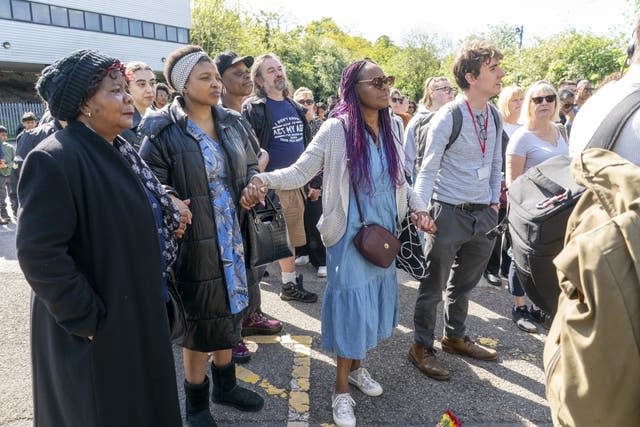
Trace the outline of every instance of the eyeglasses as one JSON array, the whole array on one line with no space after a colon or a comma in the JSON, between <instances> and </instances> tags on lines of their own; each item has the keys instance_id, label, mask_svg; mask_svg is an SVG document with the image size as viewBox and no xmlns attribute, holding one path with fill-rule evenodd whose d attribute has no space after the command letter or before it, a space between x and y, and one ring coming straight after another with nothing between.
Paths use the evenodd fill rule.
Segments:
<instances>
[{"instance_id":1,"label":"eyeglasses","mask_svg":"<svg viewBox=\"0 0 640 427\"><path fill-rule=\"evenodd\" d=\"M315 103L314 100L309 99L305 99L303 100L297 101L301 104L309 106L313 105Z\"/></svg>"},{"instance_id":2,"label":"eyeglasses","mask_svg":"<svg viewBox=\"0 0 640 427\"><path fill-rule=\"evenodd\" d=\"M439 91L441 91L448 95L449 94L453 92L455 96L456 92L457 94L457 89L454 88L449 86L446 86L442 87L433 89L434 92Z\"/></svg>"},{"instance_id":3,"label":"eyeglasses","mask_svg":"<svg viewBox=\"0 0 640 427\"><path fill-rule=\"evenodd\" d=\"M392 102L397 103L402 103L404 100L404 98L400 98L392 97L391 100Z\"/></svg>"},{"instance_id":4,"label":"eyeglasses","mask_svg":"<svg viewBox=\"0 0 640 427\"><path fill-rule=\"evenodd\" d=\"M370 79L357 81L357 83L369 83L373 86L378 89L383 89L385 85L385 84L390 86L394 84L395 80L395 76L380 76Z\"/></svg>"},{"instance_id":5,"label":"eyeglasses","mask_svg":"<svg viewBox=\"0 0 640 427\"><path fill-rule=\"evenodd\" d=\"M548 103L552 103L556 101L556 96L557 95L553 94L551 95L532 97L531 99L534 104L541 104L544 100Z\"/></svg>"}]
</instances>

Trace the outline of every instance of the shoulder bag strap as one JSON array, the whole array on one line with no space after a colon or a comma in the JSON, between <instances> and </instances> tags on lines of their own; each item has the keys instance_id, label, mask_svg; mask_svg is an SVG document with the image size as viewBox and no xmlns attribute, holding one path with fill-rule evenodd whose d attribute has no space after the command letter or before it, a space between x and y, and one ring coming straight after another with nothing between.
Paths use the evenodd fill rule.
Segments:
<instances>
[{"instance_id":1,"label":"shoulder bag strap","mask_svg":"<svg viewBox=\"0 0 640 427\"><path fill-rule=\"evenodd\" d=\"M360 220L360 221L363 226L366 225L363 215L360 203L359 196L353 181L353 178L349 172L348 170L349 175L350 183L353 189ZM343 118L344 117L337 117L340 121L342 125L345 136L345 143L346 141L347 135L347 131L345 122Z\"/></svg>"},{"instance_id":2,"label":"shoulder bag strap","mask_svg":"<svg viewBox=\"0 0 640 427\"><path fill-rule=\"evenodd\" d=\"M616 105L597 128L585 149L590 148L601 148L611 150L615 144L622 130L629 119L640 107L640 90L636 90L628 95Z\"/></svg>"}]
</instances>

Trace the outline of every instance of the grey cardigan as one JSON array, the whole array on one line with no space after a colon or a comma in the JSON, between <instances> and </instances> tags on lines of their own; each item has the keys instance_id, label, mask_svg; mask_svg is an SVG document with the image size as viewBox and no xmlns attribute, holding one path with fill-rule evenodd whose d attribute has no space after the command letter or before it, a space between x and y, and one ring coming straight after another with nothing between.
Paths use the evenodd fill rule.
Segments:
<instances>
[{"instance_id":1,"label":"grey cardigan","mask_svg":"<svg viewBox=\"0 0 640 427\"><path fill-rule=\"evenodd\" d=\"M348 173L345 135L342 123L337 118L332 118L325 121L312 141L300 157L297 162L289 167L266 173L261 173L256 175L267 187L277 189L295 189L303 186L324 168L323 177L323 194L322 198L323 214L318 223L317 227L321 234L325 246L330 247L337 243L345 233L347 224L347 215L349 208L349 194L350 182ZM396 201L398 217L398 225L405 217L408 203L413 211L426 211L427 207L406 183L396 189ZM404 153L402 147L402 136L398 134L397 129L393 129L395 143L399 158L399 173L403 173Z\"/></svg>"}]
</instances>

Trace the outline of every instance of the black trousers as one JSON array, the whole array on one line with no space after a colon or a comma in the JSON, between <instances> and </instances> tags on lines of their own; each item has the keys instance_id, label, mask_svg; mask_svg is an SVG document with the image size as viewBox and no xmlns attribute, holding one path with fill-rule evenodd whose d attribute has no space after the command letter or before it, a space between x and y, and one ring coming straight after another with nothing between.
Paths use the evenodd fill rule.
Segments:
<instances>
[{"instance_id":1,"label":"black trousers","mask_svg":"<svg viewBox=\"0 0 640 427\"><path fill-rule=\"evenodd\" d=\"M322 214L322 197L316 201L312 201L307 198L305 205L304 220L305 231L307 242L305 246L296 248L296 257L301 256L308 255L311 263L314 267L326 266L326 249L323 243L319 232L316 226Z\"/></svg>"},{"instance_id":2,"label":"black trousers","mask_svg":"<svg viewBox=\"0 0 640 427\"><path fill-rule=\"evenodd\" d=\"M507 277L510 268L511 258L508 253L508 249L510 245L508 241L508 233L506 232L502 235L495 239L495 243L487 266L486 271L497 276L500 275ZM498 223L500 223L506 215L506 208L501 208L499 211Z\"/></svg>"}]
</instances>

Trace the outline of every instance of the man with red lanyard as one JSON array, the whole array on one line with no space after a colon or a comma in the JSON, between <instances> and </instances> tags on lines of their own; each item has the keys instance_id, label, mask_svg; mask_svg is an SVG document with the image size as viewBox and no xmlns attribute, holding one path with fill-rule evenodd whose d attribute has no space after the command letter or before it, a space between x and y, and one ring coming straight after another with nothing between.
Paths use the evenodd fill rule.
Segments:
<instances>
[{"instance_id":1,"label":"man with red lanyard","mask_svg":"<svg viewBox=\"0 0 640 427\"><path fill-rule=\"evenodd\" d=\"M438 380L449 380L449 371L436 357L433 347L437 305L442 300L442 289L446 292L444 307L444 335L440 343L445 352L463 355L482 360L496 360L496 351L473 342L466 334L465 325L468 309L469 294L481 278L489 259L494 241L485 234L497 225L499 204L502 160L501 145L502 124L497 111L489 103L489 99L499 93L504 72L500 67L502 54L496 46L488 42L475 40L464 46L458 54L453 66L453 74L463 94L436 113L428 133L424 160L416 181L415 190L431 207L431 216L435 219L438 230L437 234L426 236L434 239L432 248L428 255L428 277L421 281L414 314L414 342L409 352L409 358L423 374ZM462 120L459 136L449 145L453 124L453 111L457 108L461 112Z\"/></svg>"}]
</instances>

